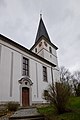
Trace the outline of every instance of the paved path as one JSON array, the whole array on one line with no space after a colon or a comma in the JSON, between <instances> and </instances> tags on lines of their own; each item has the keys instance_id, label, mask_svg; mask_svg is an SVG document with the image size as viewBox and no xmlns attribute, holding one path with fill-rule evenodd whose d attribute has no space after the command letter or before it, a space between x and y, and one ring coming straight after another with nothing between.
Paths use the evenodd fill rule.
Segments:
<instances>
[{"instance_id":1,"label":"paved path","mask_svg":"<svg viewBox=\"0 0 80 120\"><path fill-rule=\"evenodd\" d=\"M44 118L42 115L41 116L39 112L38 114L37 108L23 108L25 109L20 109L18 110L11 116L10 117L11 120L17 120L15 119L20 120L26 120L24 119L28 120L26 119L30 120L34 120L32 119L37 120L44 120ZM4 116L0 118L0 120L9 120L9 117L8 116Z\"/></svg>"},{"instance_id":2,"label":"paved path","mask_svg":"<svg viewBox=\"0 0 80 120\"><path fill-rule=\"evenodd\" d=\"M29 108L25 109L21 109L15 112L11 117L16 117L14 118L20 117L24 117L33 116L40 115L37 110L36 108Z\"/></svg>"}]
</instances>

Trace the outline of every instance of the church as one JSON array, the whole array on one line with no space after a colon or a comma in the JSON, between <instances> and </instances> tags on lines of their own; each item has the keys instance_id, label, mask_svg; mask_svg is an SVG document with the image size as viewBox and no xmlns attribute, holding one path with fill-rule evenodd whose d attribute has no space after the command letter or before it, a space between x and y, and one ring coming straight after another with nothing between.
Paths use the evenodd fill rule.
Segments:
<instances>
[{"instance_id":1,"label":"church","mask_svg":"<svg viewBox=\"0 0 80 120\"><path fill-rule=\"evenodd\" d=\"M56 83L54 82L59 81L59 70L58 65L57 50L58 48L51 41L42 18L41 16L40 19L36 37L35 42L30 49L30 50L8 38L0 34L0 104L5 103L10 101L14 101L19 102L20 105L23 106L29 106L33 104L40 104L48 102L45 100L44 99L43 93L45 92L46 94L49 84ZM28 43L28 40L27 41Z\"/></svg>"}]
</instances>

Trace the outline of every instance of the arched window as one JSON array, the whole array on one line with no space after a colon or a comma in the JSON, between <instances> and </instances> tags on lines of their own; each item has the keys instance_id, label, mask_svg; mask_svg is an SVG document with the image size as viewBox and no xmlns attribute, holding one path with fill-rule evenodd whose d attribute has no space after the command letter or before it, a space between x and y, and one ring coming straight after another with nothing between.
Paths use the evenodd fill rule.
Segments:
<instances>
[{"instance_id":1,"label":"arched window","mask_svg":"<svg viewBox=\"0 0 80 120\"><path fill-rule=\"evenodd\" d=\"M37 48L35 48L35 52L37 52Z\"/></svg>"}]
</instances>

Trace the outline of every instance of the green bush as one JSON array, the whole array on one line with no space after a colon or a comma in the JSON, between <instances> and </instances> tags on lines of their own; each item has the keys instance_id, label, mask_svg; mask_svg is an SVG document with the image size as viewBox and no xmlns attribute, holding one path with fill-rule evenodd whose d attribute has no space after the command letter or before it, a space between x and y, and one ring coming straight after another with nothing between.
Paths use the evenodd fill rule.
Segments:
<instances>
[{"instance_id":1,"label":"green bush","mask_svg":"<svg viewBox=\"0 0 80 120\"><path fill-rule=\"evenodd\" d=\"M18 102L10 101L12 102L8 102L7 107L8 111L16 111L18 109L19 105L19 103Z\"/></svg>"}]
</instances>

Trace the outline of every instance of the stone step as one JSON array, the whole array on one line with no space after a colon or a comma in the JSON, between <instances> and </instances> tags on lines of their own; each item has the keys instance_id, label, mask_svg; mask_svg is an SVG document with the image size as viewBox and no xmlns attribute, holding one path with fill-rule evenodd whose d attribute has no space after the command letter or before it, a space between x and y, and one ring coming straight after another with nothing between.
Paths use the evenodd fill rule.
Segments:
<instances>
[{"instance_id":1,"label":"stone step","mask_svg":"<svg viewBox=\"0 0 80 120\"><path fill-rule=\"evenodd\" d=\"M36 117L32 118L23 118L16 119L14 118L8 120L45 120L44 117L39 117L35 118Z\"/></svg>"},{"instance_id":2,"label":"stone step","mask_svg":"<svg viewBox=\"0 0 80 120\"><path fill-rule=\"evenodd\" d=\"M20 116L16 117L11 117L9 118L10 120L17 119L15 120L22 119L33 119L37 118L35 119L40 118L44 118L44 116L42 115L36 115L32 116L24 116L18 117Z\"/></svg>"},{"instance_id":3,"label":"stone step","mask_svg":"<svg viewBox=\"0 0 80 120\"><path fill-rule=\"evenodd\" d=\"M27 109L21 109L15 112L9 119L10 120L45 120L43 115L40 115L40 113L38 113L37 108L29 108Z\"/></svg>"}]
</instances>

